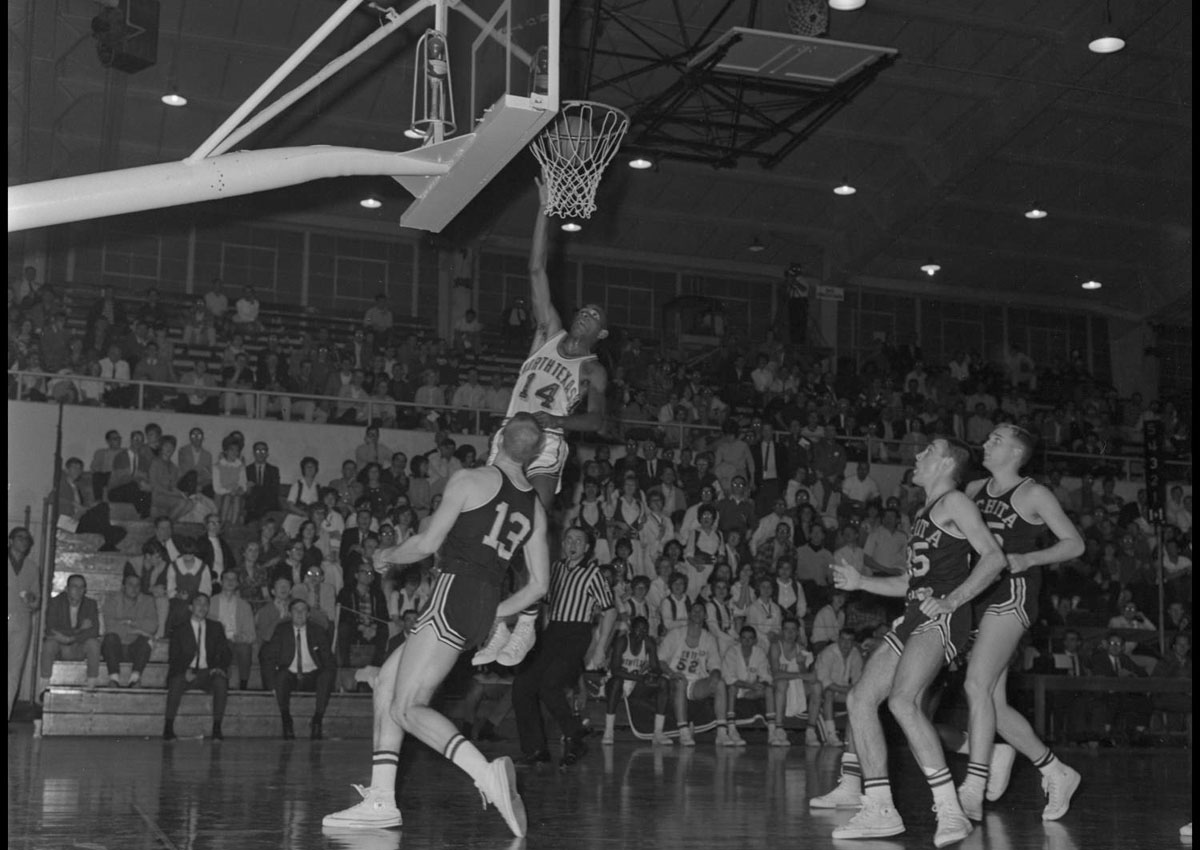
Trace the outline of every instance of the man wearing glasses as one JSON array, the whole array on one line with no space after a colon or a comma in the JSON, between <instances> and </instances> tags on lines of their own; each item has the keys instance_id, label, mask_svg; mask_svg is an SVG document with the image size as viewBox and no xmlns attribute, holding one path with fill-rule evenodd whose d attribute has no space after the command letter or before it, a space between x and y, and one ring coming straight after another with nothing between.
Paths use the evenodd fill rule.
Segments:
<instances>
[{"instance_id":1,"label":"man wearing glasses","mask_svg":"<svg viewBox=\"0 0 1200 850\"><path fill-rule=\"evenodd\" d=\"M599 432L604 426L607 374L593 352L597 343L608 336L605 313L601 306L589 303L578 310L567 329L552 302L546 267L549 223L546 213L546 190L539 180L539 205L532 243L530 261L533 315L537 326L530 354L520 369L503 424L507 424L517 413L531 413L544 433L543 449L528 465L524 472L546 511L551 512L568 454L565 431ZM522 612L510 635L507 625L498 624L484 650L472 660L476 666L493 662L503 654L502 663L513 666L521 661L535 642L536 612ZM499 431L492 441L488 464L493 463L500 452ZM572 414L577 404L586 399L584 412Z\"/></svg>"}]
</instances>

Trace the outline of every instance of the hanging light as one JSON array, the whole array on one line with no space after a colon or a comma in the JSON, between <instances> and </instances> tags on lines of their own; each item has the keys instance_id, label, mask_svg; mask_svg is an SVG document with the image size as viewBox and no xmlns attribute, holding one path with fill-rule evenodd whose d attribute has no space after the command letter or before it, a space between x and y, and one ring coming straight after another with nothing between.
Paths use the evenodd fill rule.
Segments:
<instances>
[{"instance_id":1,"label":"hanging light","mask_svg":"<svg viewBox=\"0 0 1200 850\"><path fill-rule=\"evenodd\" d=\"M369 196L360 200L360 206L369 209L379 209L382 205L382 201L374 196Z\"/></svg>"},{"instance_id":2,"label":"hanging light","mask_svg":"<svg viewBox=\"0 0 1200 850\"><path fill-rule=\"evenodd\" d=\"M1032 208L1026 211L1024 215L1027 219L1034 220L1039 220L1047 217L1048 213L1035 204Z\"/></svg>"},{"instance_id":3,"label":"hanging light","mask_svg":"<svg viewBox=\"0 0 1200 850\"><path fill-rule=\"evenodd\" d=\"M1089 42L1088 49L1092 52L1100 54L1110 54L1122 50L1125 46L1125 41L1117 34L1117 30L1113 23L1111 8L1111 0L1105 0L1105 21L1098 37Z\"/></svg>"},{"instance_id":4,"label":"hanging light","mask_svg":"<svg viewBox=\"0 0 1200 850\"><path fill-rule=\"evenodd\" d=\"M639 155L629 161L629 167L636 170L645 170L653 168L654 163L651 159Z\"/></svg>"},{"instance_id":5,"label":"hanging light","mask_svg":"<svg viewBox=\"0 0 1200 850\"><path fill-rule=\"evenodd\" d=\"M865 4L867 0L828 0L830 8L839 11L854 11L862 8Z\"/></svg>"},{"instance_id":6,"label":"hanging light","mask_svg":"<svg viewBox=\"0 0 1200 850\"><path fill-rule=\"evenodd\" d=\"M417 140L423 140L427 137L425 133L413 127L406 128L403 133L406 138Z\"/></svg>"},{"instance_id":7,"label":"hanging light","mask_svg":"<svg viewBox=\"0 0 1200 850\"><path fill-rule=\"evenodd\" d=\"M581 231L582 227L579 223L572 221L567 221L561 225L561 229L566 232L573 233Z\"/></svg>"},{"instance_id":8,"label":"hanging light","mask_svg":"<svg viewBox=\"0 0 1200 850\"><path fill-rule=\"evenodd\" d=\"M165 104L172 107L185 107L188 103L187 98L179 94L173 86L169 93L162 96L161 101Z\"/></svg>"},{"instance_id":9,"label":"hanging light","mask_svg":"<svg viewBox=\"0 0 1200 850\"><path fill-rule=\"evenodd\" d=\"M1092 291L1100 289L1102 287L1101 283L1095 280L1089 280L1081 284L1081 288L1085 290Z\"/></svg>"},{"instance_id":10,"label":"hanging light","mask_svg":"<svg viewBox=\"0 0 1200 850\"><path fill-rule=\"evenodd\" d=\"M929 276L932 277L941 270L941 266L935 262L931 257L927 263L921 266L920 270Z\"/></svg>"},{"instance_id":11,"label":"hanging light","mask_svg":"<svg viewBox=\"0 0 1200 850\"><path fill-rule=\"evenodd\" d=\"M849 184L847 180L843 177L843 183L832 190L836 195L843 196L849 196L853 195L857 192L856 188Z\"/></svg>"},{"instance_id":12,"label":"hanging light","mask_svg":"<svg viewBox=\"0 0 1200 850\"><path fill-rule=\"evenodd\" d=\"M748 247L749 252L759 253L765 250L765 247L756 235Z\"/></svg>"}]
</instances>

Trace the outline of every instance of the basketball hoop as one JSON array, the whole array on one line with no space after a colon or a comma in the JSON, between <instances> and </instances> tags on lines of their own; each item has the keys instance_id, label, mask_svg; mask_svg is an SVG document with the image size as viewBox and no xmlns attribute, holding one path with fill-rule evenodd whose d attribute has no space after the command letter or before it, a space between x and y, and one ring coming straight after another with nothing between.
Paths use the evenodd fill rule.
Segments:
<instances>
[{"instance_id":1,"label":"basketball hoop","mask_svg":"<svg viewBox=\"0 0 1200 850\"><path fill-rule=\"evenodd\" d=\"M546 215L567 218L589 218L596 209L595 197L602 174L614 156L629 126L629 119L623 111L607 105L589 101L565 101L556 120L532 141L531 150L541 167L546 193Z\"/></svg>"}]
</instances>

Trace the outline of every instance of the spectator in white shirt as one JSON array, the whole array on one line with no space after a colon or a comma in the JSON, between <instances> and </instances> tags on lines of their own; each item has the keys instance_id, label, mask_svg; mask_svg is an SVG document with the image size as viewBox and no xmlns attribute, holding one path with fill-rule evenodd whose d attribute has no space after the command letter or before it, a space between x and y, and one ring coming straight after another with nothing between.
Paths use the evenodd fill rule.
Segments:
<instances>
[{"instance_id":1,"label":"spectator in white shirt","mask_svg":"<svg viewBox=\"0 0 1200 850\"><path fill-rule=\"evenodd\" d=\"M836 642L825 647L817 657L814 667L816 678L822 689L821 722L825 730L827 744L840 745L841 741L834 723L834 707L837 702L844 703L849 690L861 677L864 664L861 652L856 645L854 632L849 629L840 629Z\"/></svg>"},{"instance_id":2,"label":"spectator in white shirt","mask_svg":"<svg viewBox=\"0 0 1200 850\"><path fill-rule=\"evenodd\" d=\"M859 515L863 514L868 503L880 501L881 497L878 485L869 475L870 469L869 464L860 461L857 465L855 477L843 479L841 491L844 498L843 505L844 509Z\"/></svg>"},{"instance_id":3,"label":"spectator in white shirt","mask_svg":"<svg viewBox=\"0 0 1200 850\"><path fill-rule=\"evenodd\" d=\"M776 529L781 522L792 523L787 513L786 499L780 498L775 500L772 513L766 515L760 520L749 541L749 547L751 554L757 555L758 547L775 536Z\"/></svg>"},{"instance_id":4,"label":"spectator in white shirt","mask_svg":"<svg viewBox=\"0 0 1200 850\"><path fill-rule=\"evenodd\" d=\"M899 519L897 511L892 508L884 511L881 525L871 531L864 546L864 562L870 569L891 575L900 575L907 565L907 535L897 528Z\"/></svg>"},{"instance_id":5,"label":"spectator in white shirt","mask_svg":"<svg viewBox=\"0 0 1200 850\"><path fill-rule=\"evenodd\" d=\"M861 575L871 575L865 564L865 553L859 537L865 538L867 533L864 529L848 525L839 530L838 540L841 545L834 551L834 562L851 564Z\"/></svg>"},{"instance_id":6,"label":"spectator in white shirt","mask_svg":"<svg viewBox=\"0 0 1200 850\"><path fill-rule=\"evenodd\" d=\"M481 418L476 428L476 418L473 411L487 408L487 389L479 383L478 369L472 368L467 371L467 380L455 390L452 400L452 406L460 410L472 412L458 414L458 421L459 431L463 433L483 433L489 424Z\"/></svg>"},{"instance_id":7,"label":"spectator in white shirt","mask_svg":"<svg viewBox=\"0 0 1200 850\"><path fill-rule=\"evenodd\" d=\"M757 366L751 373L751 379L756 392L760 394L766 393L769 389L774 379L774 370L767 356L760 354L757 359Z\"/></svg>"},{"instance_id":8,"label":"spectator in white shirt","mask_svg":"<svg viewBox=\"0 0 1200 850\"><path fill-rule=\"evenodd\" d=\"M831 593L829 603L818 611L814 620L811 633L811 646L813 652L820 653L826 646L837 640L839 633L845 622L845 615L844 611L846 596L844 592L839 590L835 590Z\"/></svg>"},{"instance_id":9,"label":"spectator in white shirt","mask_svg":"<svg viewBox=\"0 0 1200 850\"><path fill-rule=\"evenodd\" d=\"M394 321L392 312L384 294L378 294L374 300L374 304L365 312L363 322L366 327L378 334L383 334L391 329Z\"/></svg>"},{"instance_id":10,"label":"spectator in white shirt","mask_svg":"<svg viewBox=\"0 0 1200 850\"><path fill-rule=\"evenodd\" d=\"M242 334L261 330L263 326L258 322L259 317L260 305L252 286L245 286L242 297L237 300L235 307L235 314L232 319L236 331Z\"/></svg>"}]
</instances>

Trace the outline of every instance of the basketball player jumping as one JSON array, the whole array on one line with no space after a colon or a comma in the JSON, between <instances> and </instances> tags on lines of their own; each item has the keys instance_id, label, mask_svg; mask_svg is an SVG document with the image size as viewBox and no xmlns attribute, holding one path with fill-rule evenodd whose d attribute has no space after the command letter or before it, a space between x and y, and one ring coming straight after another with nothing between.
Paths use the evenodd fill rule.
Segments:
<instances>
[{"instance_id":1,"label":"basketball player jumping","mask_svg":"<svg viewBox=\"0 0 1200 850\"><path fill-rule=\"evenodd\" d=\"M969 449L957 441L937 436L917 457L912 480L927 492L926 503L916 516L908 541L907 574L899 577L864 578L851 564L834 564L834 585L848 591L861 589L884 596L906 596L906 612L868 659L863 675L848 694L852 747L844 757L843 770L861 761L862 809L845 825L833 830L834 839L887 837L903 833L905 826L893 804L888 778L886 745L878 711L884 699L903 731L933 793L937 815L936 848L963 840L973 829L960 806L936 730L922 711L921 697L945 664L954 658L965 643L971 628L971 610L967 603L996 580L1005 563L1003 553L985 525L974 502L955 488L969 459ZM971 563L975 553L980 556L973 569Z\"/></svg>"},{"instance_id":2,"label":"basketball player jumping","mask_svg":"<svg viewBox=\"0 0 1200 850\"><path fill-rule=\"evenodd\" d=\"M490 466L457 471L448 481L441 504L425 530L377 554L377 565L417 563L441 550L441 570L428 605L405 644L390 655L374 684L373 766L370 787L355 786L364 799L357 805L324 818L323 826L337 828L382 828L399 826L402 821L394 793L401 744L405 733L414 735L470 775L487 803L495 805L516 837L526 834L525 810L517 789L513 764L508 756L489 762L449 719L429 707L435 691L451 670L461 652L485 638L495 619L522 611L545 595L549 582L546 514L523 472L524 465L540 454L543 434L531 414L517 412L498 433L495 458ZM501 602L499 592L511 557L523 547L529 574L528 584Z\"/></svg>"},{"instance_id":3,"label":"basketball player jumping","mask_svg":"<svg viewBox=\"0 0 1200 850\"><path fill-rule=\"evenodd\" d=\"M965 813L973 820L982 820L983 800L997 801L1007 787L1016 750L1031 760L1041 773L1048 800L1042 818L1050 822L1065 815L1081 779L1078 773L1061 762L1037 736L1024 716L1007 704L1006 693L1008 663L1026 629L1036 620L1042 565L1063 562L1084 553L1083 539L1049 489L1020 474L1021 467L1033 456L1034 437L1014 424L1002 424L993 430L983 447L983 464L992 477L969 483L964 492L973 500L1007 556L1007 568L997 582L981 594L974 604L978 632L967 667L965 687L969 708L969 763L967 776L958 793ZM1053 544L1042 549L1038 541L1047 529L1056 538ZM1007 744L992 745L997 731Z\"/></svg>"},{"instance_id":4,"label":"basketball player jumping","mask_svg":"<svg viewBox=\"0 0 1200 850\"><path fill-rule=\"evenodd\" d=\"M549 221L546 214L546 186L538 180L539 202L529 264L532 290L532 306L536 329L530 355L521 367L504 422L519 413L532 414L546 434L541 453L527 465L526 475L548 513L552 510L553 500L560 487L562 472L569 454L565 431L597 432L604 426L606 374L593 352L594 346L608 335L603 307L593 304L584 305L573 318L570 328L566 329L551 299L546 267ZM487 644L473 659L472 664L483 665L497 660L509 666L521 662L535 642L536 613L523 611L511 633L504 623L498 623ZM489 460L497 455L498 440L494 437ZM586 400L584 412L572 413L576 406Z\"/></svg>"}]
</instances>

